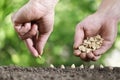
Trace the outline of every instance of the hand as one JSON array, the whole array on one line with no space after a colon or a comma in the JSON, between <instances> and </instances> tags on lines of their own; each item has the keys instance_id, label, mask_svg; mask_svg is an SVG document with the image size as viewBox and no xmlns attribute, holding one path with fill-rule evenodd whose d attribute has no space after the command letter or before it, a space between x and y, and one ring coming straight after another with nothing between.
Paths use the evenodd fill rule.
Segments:
<instances>
[{"instance_id":1,"label":"hand","mask_svg":"<svg viewBox=\"0 0 120 80\"><path fill-rule=\"evenodd\" d=\"M106 15L102 15L98 13L96 13L94 14L89 16L80 23L77 25L75 33L74 44L74 54L82 59L82 60L89 61L91 60L94 61L98 60L102 54L106 52L112 45L116 37L117 33L117 22L119 22L115 19L111 18ZM87 53L81 53L78 49L78 48L82 43L84 39L84 38L94 36L98 35L97 34L101 35L104 40L102 46L98 49L93 52Z\"/></svg>"},{"instance_id":2,"label":"hand","mask_svg":"<svg viewBox=\"0 0 120 80\"><path fill-rule=\"evenodd\" d=\"M30 1L15 13L12 17L12 22L13 20L14 27L16 31L20 37L20 38L24 40L28 48L33 55L37 57L38 56L42 54L43 52L44 47L53 29L54 21L54 8L57 2L57 0L53 0L49 1L45 0L44 1L40 0L30 0Z\"/></svg>"}]
</instances>

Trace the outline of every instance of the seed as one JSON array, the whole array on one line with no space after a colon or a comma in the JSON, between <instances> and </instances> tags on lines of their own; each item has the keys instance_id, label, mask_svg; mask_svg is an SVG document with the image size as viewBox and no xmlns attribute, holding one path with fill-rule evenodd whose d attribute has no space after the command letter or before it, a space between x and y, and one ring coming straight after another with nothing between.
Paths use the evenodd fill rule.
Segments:
<instances>
[{"instance_id":1,"label":"seed","mask_svg":"<svg viewBox=\"0 0 120 80\"><path fill-rule=\"evenodd\" d=\"M50 68L55 68L53 64L50 64Z\"/></svg>"},{"instance_id":2,"label":"seed","mask_svg":"<svg viewBox=\"0 0 120 80\"><path fill-rule=\"evenodd\" d=\"M92 42L94 41L94 38L92 37L91 36L89 40Z\"/></svg>"},{"instance_id":3,"label":"seed","mask_svg":"<svg viewBox=\"0 0 120 80\"><path fill-rule=\"evenodd\" d=\"M65 66L63 65L61 65L61 69L65 69Z\"/></svg>"},{"instance_id":4,"label":"seed","mask_svg":"<svg viewBox=\"0 0 120 80\"><path fill-rule=\"evenodd\" d=\"M75 64L72 64L71 67L72 68L74 69L75 68Z\"/></svg>"},{"instance_id":5,"label":"seed","mask_svg":"<svg viewBox=\"0 0 120 80\"><path fill-rule=\"evenodd\" d=\"M85 52L86 50L86 49L82 44L80 47L79 45L79 49L81 52Z\"/></svg>"},{"instance_id":6,"label":"seed","mask_svg":"<svg viewBox=\"0 0 120 80\"><path fill-rule=\"evenodd\" d=\"M89 53L93 50L89 48L88 48L86 51L86 53Z\"/></svg>"},{"instance_id":7,"label":"seed","mask_svg":"<svg viewBox=\"0 0 120 80\"><path fill-rule=\"evenodd\" d=\"M99 49L101 45L96 45L96 49Z\"/></svg>"},{"instance_id":8,"label":"seed","mask_svg":"<svg viewBox=\"0 0 120 80\"><path fill-rule=\"evenodd\" d=\"M42 58L41 55L37 56L41 59Z\"/></svg>"},{"instance_id":9,"label":"seed","mask_svg":"<svg viewBox=\"0 0 120 80\"><path fill-rule=\"evenodd\" d=\"M79 47L80 52L85 53L89 53L96 50L100 48L103 42L103 38L99 35L92 37L87 37L87 39L85 39L81 45Z\"/></svg>"},{"instance_id":10,"label":"seed","mask_svg":"<svg viewBox=\"0 0 120 80\"><path fill-rule=\"evenodd\" d=\"M100 67L101 69L105 67L101 64Z\"/></svg>"},{"instance_id":11,"label":"seed","mask_svg":"<svg viewBox=\"0 0 120 80\"><path fill-rule=\"evenodd\" d=\"M94 65L92 65L91 64L90 69L94 69Z\"/></svg>"},{"instance_id":12,"label":"seed","mask_svg":"<svg viewBox=\"0 0 120 80\"><path fill-rule=\"evenodd\" d=\"M83 63L80 67L82 70L84 67Z\"/></svg>"},{"instance_id":13,"label":"seed","mask_svg":"<svg viewBox=\"0 0 120 80\"><path fill-rule=\"evenodd\" d=\"M98 35L94 37L97 39L101 39L101 37L102 36Z\"/></svg>"}]
</instances>

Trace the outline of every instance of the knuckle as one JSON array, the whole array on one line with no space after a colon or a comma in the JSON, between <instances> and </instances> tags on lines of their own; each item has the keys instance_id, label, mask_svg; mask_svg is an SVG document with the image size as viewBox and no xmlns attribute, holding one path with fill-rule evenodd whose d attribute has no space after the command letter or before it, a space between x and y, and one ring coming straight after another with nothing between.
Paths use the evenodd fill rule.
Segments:
<instances>
[{"instance_id":1,"label":"knuckle","mask_svg":"<svg viewBox=\"0 0 120 80\"><path fill-rule=\"evenodd\" d=\"M30 31L28 34L31 36L35 36L37 32L35 31Z\"/></svg>"}]
</instances>

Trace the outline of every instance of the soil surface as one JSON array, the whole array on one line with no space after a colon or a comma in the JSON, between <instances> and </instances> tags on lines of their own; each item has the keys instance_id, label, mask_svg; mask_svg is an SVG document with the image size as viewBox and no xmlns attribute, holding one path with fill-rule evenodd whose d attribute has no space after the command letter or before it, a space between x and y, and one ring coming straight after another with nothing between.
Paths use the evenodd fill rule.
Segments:
<instances>
[{"instance_id":1,"label":"soil surface","mask_svg":"<svg viewBox=\"0 0 120 80\"><path fill-rule=\"evenodd\" d=\"M28 68L23 67L9 66L1 66L0 69L0 80L120 80L120 68L115 67L114 69L113 67L113 70L108 67L102 68L102 69L98 67L93 68L95 69L90 69L89 67L85 67L84 69L79 68L81 67L77 67L73 69L69 68L71 67L64 68L66 69L56 68L49 68L33 67L26 67Z\"/></svg>"}]
</instances>

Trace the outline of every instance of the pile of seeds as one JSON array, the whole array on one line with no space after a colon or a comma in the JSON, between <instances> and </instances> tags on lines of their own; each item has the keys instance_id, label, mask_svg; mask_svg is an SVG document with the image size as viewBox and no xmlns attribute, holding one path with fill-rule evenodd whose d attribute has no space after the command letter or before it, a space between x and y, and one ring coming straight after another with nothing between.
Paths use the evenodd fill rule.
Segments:
<instances>
[{"instance_id":1,"label":"pile of seeds","mask_svg":"<svg viewBox=\"0 0 120 80\"><path fill-rule=\"evenodd\" d=\"M81 53L89 53L96 50L100 48L103 42L103 38L99 35L92 37L87 37L87 39L86 39L82 42L84 43L79 46L79 51L80 49Z\"/></svg>"}]
</instances>

